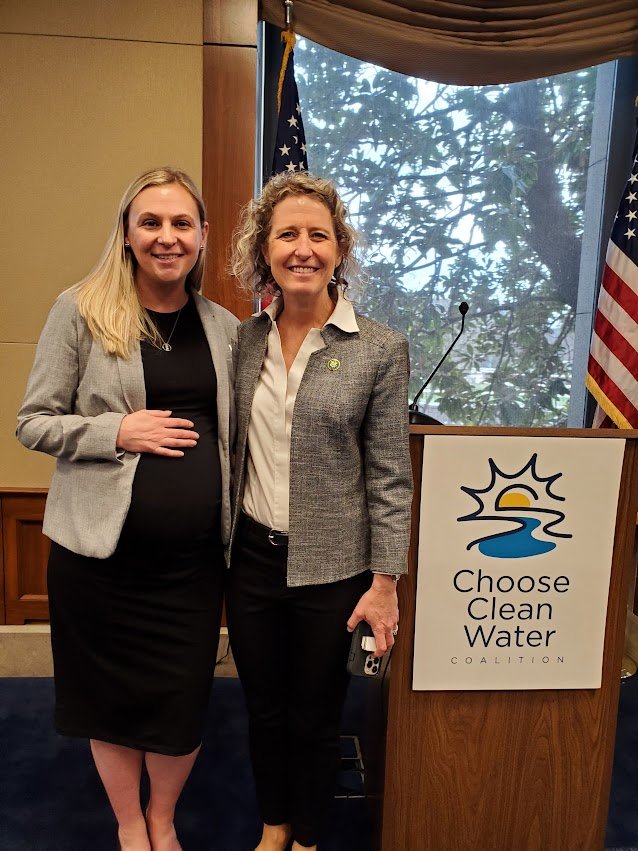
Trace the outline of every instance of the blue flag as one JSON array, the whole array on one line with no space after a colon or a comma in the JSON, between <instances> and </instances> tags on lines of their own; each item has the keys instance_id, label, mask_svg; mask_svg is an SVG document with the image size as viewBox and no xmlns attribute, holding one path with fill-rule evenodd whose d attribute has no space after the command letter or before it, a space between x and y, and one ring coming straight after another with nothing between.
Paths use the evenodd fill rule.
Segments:
<instances>
[{"instance_id":1,"label":"blue flag","mask_svg":"<svg viewBox=\"0 0 638 851\"><path fill-rule=\"evenodd\" d=\"M304 171L308 169L305 134L294 73L294 52L295 37L293 32L282 32L282 38L286 43L280 74L278 97L278 121L276 142L273 156L272 175L288 172Z\"/></svg>"}]
</instances>

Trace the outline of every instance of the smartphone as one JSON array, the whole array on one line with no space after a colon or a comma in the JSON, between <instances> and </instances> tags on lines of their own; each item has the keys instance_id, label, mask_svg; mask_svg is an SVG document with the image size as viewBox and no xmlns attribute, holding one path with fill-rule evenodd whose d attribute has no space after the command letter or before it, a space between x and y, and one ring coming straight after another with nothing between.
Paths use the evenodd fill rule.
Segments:
<instances>
[{"instance_id":1,"label":"smartphone","mask_svg":"<svg viewBox=\"0 0 638 851\"><path fill-rule=\"evenodd\" d=\"M351 675L373 677L378 675L381 670L383 660L375 655L376 645L372 630L367 622L361 621L352 633L347 669Z\"/></svg>"}]
</instances>

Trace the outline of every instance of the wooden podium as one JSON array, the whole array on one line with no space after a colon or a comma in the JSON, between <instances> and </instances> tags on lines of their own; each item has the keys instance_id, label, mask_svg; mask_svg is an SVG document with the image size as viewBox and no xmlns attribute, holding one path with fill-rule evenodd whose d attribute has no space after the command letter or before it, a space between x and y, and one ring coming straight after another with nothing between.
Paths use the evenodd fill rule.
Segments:
<instances>
[{"instance_id":1,"label":"wooden podium","mask_svg":"<svg viewBox=\"0 0 638 851\"><path fill-rule=\"evenodd\" d=\"M622 655L638 501L638 431L429 427L411 426L410 444L415 487L408 575L399 582L400 630L393 654L387 687L387 719L378 838L381 851L603 851L611 780ZM423 447L423 436L431 434L491 436L568 437L595 440L602 437L626 440L615 530L604 647L601 689L490 691L412 691L412 668Z\"/></svg>"}]
</instances>

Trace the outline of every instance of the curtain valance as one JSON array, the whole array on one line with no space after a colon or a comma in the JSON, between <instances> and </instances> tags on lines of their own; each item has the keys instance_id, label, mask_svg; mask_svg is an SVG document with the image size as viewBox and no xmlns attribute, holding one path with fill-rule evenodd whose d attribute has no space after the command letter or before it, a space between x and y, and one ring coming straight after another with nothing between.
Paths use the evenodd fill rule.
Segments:
<instances>
[{"instance_id":1,"label":"curtain valance","mask_svg":"<svg viewBox=\"0 0 638 851\"><path fill-rule=\"evenodd\" d=\"M483 85L532 79L590 66L638 53L638 0L522 0L515 2L437 0L348 0L338 3L327 0L294 0L294 20L297 33L336 51L406 74L444 83L463 85ZM261 0L261 18L284 28L284 13L282 0Z\"/></svg>"}]
</instances>

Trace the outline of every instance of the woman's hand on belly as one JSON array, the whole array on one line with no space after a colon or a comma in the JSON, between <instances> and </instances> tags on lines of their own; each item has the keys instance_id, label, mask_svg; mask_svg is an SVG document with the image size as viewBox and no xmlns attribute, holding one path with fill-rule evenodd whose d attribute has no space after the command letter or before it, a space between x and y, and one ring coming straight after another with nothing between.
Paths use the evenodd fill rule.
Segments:
<instances>
[{"instance_id":1,"label":"woman's hand on belly","mask_svg":"<svg viewBox=\"0 0 638 851\"><path fill-rule=\"evenodd\" d=\"M144 409L125 416L122 420L116 441L117 448L136 453L145 452L170 457L182 457L185 449L196 446L200 435L193 430L193 421L171 416L172 410L148 410Z\"/></svg>"},{"instance_id":2,"label":"woman's hand on belly","mask_svg":"<svg viewBox=\"0 0 638 851\"><path fill-rule=\"evenodd\" d=\"M375 574L372 585L368 591L362 595L347 623L348 631L352 632L360 621L365 620L373 630L376 646L375 655L381 657L393 646L398 625L399 616L396 583L388 576Z\"/></svg>"}]
</instances>

